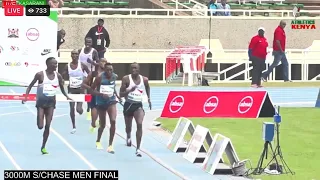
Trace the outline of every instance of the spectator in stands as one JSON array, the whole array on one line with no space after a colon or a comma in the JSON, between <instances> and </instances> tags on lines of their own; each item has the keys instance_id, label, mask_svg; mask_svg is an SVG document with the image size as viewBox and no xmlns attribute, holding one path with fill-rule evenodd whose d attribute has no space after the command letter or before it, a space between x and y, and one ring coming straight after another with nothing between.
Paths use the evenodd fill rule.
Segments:
<instances>
[{"instance_id":1,"label":"spectator in stands","mask_svg":"<svg viewBox=\"0 0 320 180\"><path fill-rule=\"evenodd\" d=\"M91 37L93 41L93 43L92 47L98 51L99 59L104 58L104 55L106 51L110 44L110 39L108 31L104 28L104 21L103 19L99 19L98 21L98 25L95 26L90 29L87 34L86 37Z\"/></svg>"},{"instance_id":2,"label":"spectator in stands","mask_svg":"<svg viewBox=\"0 0 320 180\"><path fill-rule=\"evenodd\" d=\"M214 0L210 0L210 1L207 6L209 7L207 8L211 11L208 11L208 15L211 16L209 15L213 16L216 16L217 14L217 12L215 10L217 9L217 5L216 5Z\"/></svg>"},{"instance_id":3,"label":"spectator in stands","mask_svg":"<svg viewBox=\"0 0 320 180\"><path fill-rule=\"evenodd\" d=\"M64 4L62 0L49 0L48 3L48 5L52 8L62 8L62 7Z\"/></svg>"},{"instance_id":4,"label":"spectator in stands","mask_svg":"<svg viewBox=\"0 0 320 180\"><path fill-rule=\"evenodd\" d=\"M266 38L264 37L265 29L262 27L261 26L258 30L258 35L252 37L251 41L249 45L248 56L249 54L249 60L252 61L253 68L252 75L252 80L251 87L258 88L258 87L262 87L261 85L262 71L264 70L265 66L265 59L266 61L268 43Z\"/></svg>"},{"instance_id":5,"label":"spectator in stands","mask_svg":"<svg viewBox=\"0 0 320 180\"><path fill-rule=\"evenodd\" d=\"M66 34L64 29L62 29L58 31L57 34L57 52L58 50L59 52L60 46L61 45L65 42L64 38ZM58 52L58 56L60 57L60 53Z\"/></svg>"},{"instance_id":6,"label":"spectator in stands","mask_svg":"<svg viewBox=\"0 0 320 180\"><path fill-rule=\"evenodd\" d=\"M221 9L225 11L223 11L217 12L217 15L220 16L231 16L230 10L230 8L231 10L230 5L229 6L226 2L226 0L221 0L221 3L217 4L217 9L221 10Z\"/></svg>"},{"instance_id":7,"label":"spectator in stands","mask_svg":"<svg viewBox=\"0 0 320 180\"><path fill-rule=\"evenodd\" d=\"M283 77L285 82L291 82L291 80L289 80L288 73L288 61L286 57L285 51L286 39L286 35L284 29L286 25L286 22L282 20L281 19L279 26L275 29L274 33L273 46L273 52L274 60L272 64L264 74L263 73L262 80L265 81L266 81L268 76L272 72L275 67L279 65L280 61L281 62L283 69Z\"/></svg>"}]
</instances>

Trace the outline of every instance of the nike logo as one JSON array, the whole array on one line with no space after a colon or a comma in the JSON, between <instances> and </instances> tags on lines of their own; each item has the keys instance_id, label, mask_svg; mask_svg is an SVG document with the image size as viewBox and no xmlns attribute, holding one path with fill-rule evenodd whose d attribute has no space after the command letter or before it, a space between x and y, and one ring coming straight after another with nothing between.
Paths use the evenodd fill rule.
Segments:
<instances>
[{"instance_id":1,"label":"nike logo","mask_svg":"<svg viewBox=\"0 0 320 180\"><path fill-rule=\"evenodd\" d=\"M43 56L51 53L51 50L49 49L44 49L42 53L40 54Z\"/></svg>"},{"instance_id":2,"label":"nike logo","mask_svg":"<svg viewBox=\"0 0 320 180\"><path fill-rule=\"evenodd\" d=\"M98 35L96 36L101 35L104 33L100 33L96 32L95 35Z\"/></svg>"}]
</instances>

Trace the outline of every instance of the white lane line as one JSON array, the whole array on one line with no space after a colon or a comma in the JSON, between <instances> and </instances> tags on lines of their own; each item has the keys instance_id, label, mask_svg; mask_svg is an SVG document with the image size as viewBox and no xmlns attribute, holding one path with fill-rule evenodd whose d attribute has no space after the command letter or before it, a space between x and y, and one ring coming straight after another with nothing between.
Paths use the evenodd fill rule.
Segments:
<instances>
[{"instance_id":1,"label":"white lane line","mask_svg":"<svg viewBox=\"0 0 320 180\"><path fill-rule=\"evenodd\" d=\"M20 107L21 108L23 106L19 105L21 106L6 106L0 107L0 109L13 108L19 108Z\"/></svg>"},{"instance_id":2,"label":"white lane line","mask_svg":"<svg viewBox=\"0 0 320 180\"><path fill-rule=\"evenodd\" d=\"M22 169L17 163L13 157L9 152L1 141L0 142L0 147L5 154L14 166L16 170L22 170Z\"/></svg>"},{"instance_id":3,"label":"white lane line","mask_svg":"<svg viewBox=\"0 0 320 180\"><path fill-rule=\"evenodd\" d=\"M88 165L91 170L99 170L91 163L79 152L64 138L53 128L51 126L50 130L53 134L57 136L67 147L81 159L84 163ZM24 105L29 111L30 112L34 115L36 116L37 115L28 105L24 104ZM9 90L13 93L16 93L11 89ZM56 115L55 117L57 117Z\"/></svg>"},{"instance_id":4,"label":"white lane line","mask_svg":"<svg viewBox=\"0 0 320 180\"><path fill-rule=\"evenodd\" d=\"M30 111L22 111L18 112L4 113L0 114L0 118L2 116L13 115L17 114L30 113Z\"/></svg>"}]
</instances>

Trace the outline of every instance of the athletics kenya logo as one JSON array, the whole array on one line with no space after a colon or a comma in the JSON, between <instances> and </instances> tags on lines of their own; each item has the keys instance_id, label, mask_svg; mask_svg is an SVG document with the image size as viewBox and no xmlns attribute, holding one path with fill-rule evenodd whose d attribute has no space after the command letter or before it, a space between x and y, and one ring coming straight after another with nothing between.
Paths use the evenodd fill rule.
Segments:
<instances>
[{"instance_id":1,"label":"athletics kenya logo","mask_svg":"<svg viewBox=\"0 0 320 180\"><path fill-rule=\"evenodd\" d=\"M291 29L298 29L296 30L302 29L306 30L311 29L316 29L316 27L315 20L292 20L291 23Z\"/></svg>"},{"instance_id":2,"label":"athletics kenya logo","mask_svg":"<svg viewBox=\"0 0 320 180\"><path fill-rule=\"evenodd\" d=\"M218 106L219 102L219 101L218 97L214 96L213 96L209 98L205 101L205 102L203 106L203 112L207 114L209 114L215 111Z\"/></svg>"},{"instance_id":3,"label":"athletics kenya logo","mask_svg":"<svg viewBox=\"0 0 320 180\"><path fill-rule=\"evenodd\" d=\"M184 104L184 97L180 95L179 95L175 97L174 97L170 103L169 107L169 111L172 113L176 113L180 111L182 108Z\"/></svg>"},{"instance_id":4,"label":"athletics kenya logo","mask_svg":"<svg viewBox=\"0 0 320 180\"><path fill-rule=\"evenodd\" d=\"M240 102L238 106L238 112L241 114L247 113L251 108L253 105L253 98L251 96L247 96L243 98Z\"/></svg>"}]
</instances>

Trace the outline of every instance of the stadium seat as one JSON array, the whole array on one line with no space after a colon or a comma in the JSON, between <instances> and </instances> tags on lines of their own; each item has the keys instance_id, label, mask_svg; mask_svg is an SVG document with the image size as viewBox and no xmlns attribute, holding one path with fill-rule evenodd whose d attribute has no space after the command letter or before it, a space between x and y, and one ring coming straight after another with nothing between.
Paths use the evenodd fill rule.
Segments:
<instances>
[{"instance_id":1,"label":"stadium seat","mask_svg":"<svg viewBox=\"0 0 320 180\"><path fill-rule=\"evenodd\" d=\"M129 2L123 1L118 1L110 2L107 0L86 0L78 1L74 0L76 1L67 1L64 6L64 7L75 8L111 8L125 8L129 6Z\"/></svg>"},{"instance_id":2,"label":"stadium seat","mask_svg":"<svg viewBox=\"0 0 320 180\"><path fill-rule=\"evenodd\" d=\"M181 2L181 4L182 4L189 7L192 7L196 4L189 2ZM175 2L170 2L166 3L166 4L173 7L177 5L176 4Z\"/></svg>"}]
</instances>

